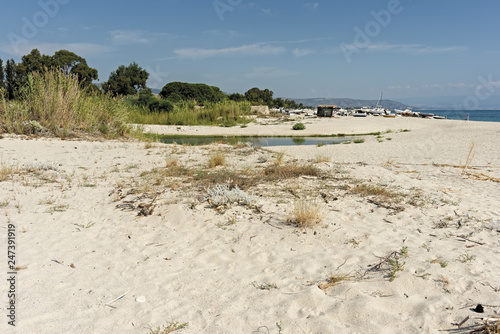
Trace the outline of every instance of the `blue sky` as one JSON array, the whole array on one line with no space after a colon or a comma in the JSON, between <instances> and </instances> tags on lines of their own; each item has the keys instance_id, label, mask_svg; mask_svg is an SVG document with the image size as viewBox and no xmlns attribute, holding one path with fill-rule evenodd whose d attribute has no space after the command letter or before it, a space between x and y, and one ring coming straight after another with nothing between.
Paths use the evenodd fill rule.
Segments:
<instances>
[{"instance_id":1,"label":"blue sky","mask_svg":"<svg viewBox=\"0 0 500 334\"><path fill-rule=\"evenodd\" d=\"M36 48L46 55L61 49L70 50L86 58L89 65L98 69L100 82L106 81L111 71L135 61L150 73L149 87L160 88L170 81L201 82L220 87L223 91L243 93L252 87L269 88L279 97L305 98L310 97L345 97L377 100L381 91L386 99L403 100L419 97L454 96L469 96L482 103L492 96L500 96L500 3L496 0L384 0L358 1L354 0L316 1L282 0L168 0L118 1L42 0L38 1L10 1L3 4L0 16L0 58L20 60L22 55Z\"/></svg>"}]
</instances>

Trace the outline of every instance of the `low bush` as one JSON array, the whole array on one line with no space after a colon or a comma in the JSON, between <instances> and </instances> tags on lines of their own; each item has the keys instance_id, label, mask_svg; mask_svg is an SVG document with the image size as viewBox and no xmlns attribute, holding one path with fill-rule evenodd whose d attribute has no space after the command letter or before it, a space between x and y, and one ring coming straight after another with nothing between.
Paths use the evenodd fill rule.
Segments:
<instances>
[{"instance_id":1,"label":"low bush","mask_svg":"<svg viewBox=\"0 0 500 334\"><path fill-rule=\"evenodd\" d=\"M304 124L302 123L297 123L293 125L292 129L295 130L304 130L306 128Z\"/></svg>"}]
</instances>

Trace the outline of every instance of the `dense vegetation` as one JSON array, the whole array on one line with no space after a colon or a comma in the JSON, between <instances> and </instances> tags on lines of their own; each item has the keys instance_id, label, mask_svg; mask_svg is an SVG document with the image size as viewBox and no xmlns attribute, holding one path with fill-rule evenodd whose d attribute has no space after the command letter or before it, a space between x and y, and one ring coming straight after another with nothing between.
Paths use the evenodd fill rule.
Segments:
<instances>
[{"instance_id":1,"label":"dense vegetation","mask_svg":"<svg viewBox=\"0 0 500 334\"><path fill-rule=\"evenodd\" d=\"M66 50L60 50L51 55L42 55L37 49L33 49L29 54L22 57L21 62L17 64L12 58L4 63L0 58L0 132L19 133L23 134L44 133L64 137L84 132L93 134L109 136L122 136L130 131L126 123L188 125L212 125L231 126L248 122L251 105L266 105L279 108L292 108L303 107L290 100L278 98L273 100L273 92L268 89L251 88L243 94L235 93L228 95L215 86L198 83L170 82L165 85L157 97L146 84L150 74L134 62L127 66L121 64L99 88L92 83L99 78L97 70L88 66L87 62L84 58Z\"/></svg>"},{"instance_id":2,"label":"dense vegetation","mask_svg":"<svg viewBox=\"0 0 500 334\"><path fill-rule=\"evenodd\" d=\"M5 97L0 96L0 132L23 134L48 134L60 137L77 136L84 133L111 137L122 136L129 132L127 124L127 118L130 111L126 103L121 99L115 99L108 95L96 93L87 87L83 87L77 74L67 74L61 71L50 70L42 72L34 72L26 76L26 85L19 91L17 100L8 101Z\"/></svg>"}]
</instances>

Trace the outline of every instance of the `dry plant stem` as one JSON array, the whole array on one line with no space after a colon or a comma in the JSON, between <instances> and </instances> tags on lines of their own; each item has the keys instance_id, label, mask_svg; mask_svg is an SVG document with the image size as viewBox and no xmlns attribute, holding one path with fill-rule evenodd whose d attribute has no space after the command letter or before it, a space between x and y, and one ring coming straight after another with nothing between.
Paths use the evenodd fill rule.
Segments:
<instances>
[{"instance_id":1,"label":"dry plant stem","mask_svg":"<svg viewBox=\"0 0 500 334\"><path fill-rule=\"evenodd\" d=\"M474 157L474 152L475 144L476 143L472 142L470 147L468 155L464 165L462 167L461 175L465 175L467 173L467 169L469 169L471 164Z\"/></svg>"}]
</instances>

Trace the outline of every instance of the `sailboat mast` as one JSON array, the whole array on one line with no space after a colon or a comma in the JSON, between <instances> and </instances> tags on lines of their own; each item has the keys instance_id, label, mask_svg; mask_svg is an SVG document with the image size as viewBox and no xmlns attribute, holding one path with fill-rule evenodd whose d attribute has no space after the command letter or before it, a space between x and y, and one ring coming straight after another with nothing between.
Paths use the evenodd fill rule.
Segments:
<instances>
[{"instance_id":1,"label":"sailboat mast","mask_svg":"<svg viewBox=\"0 0 500 334\"><path fill-rule=\"evenodd\" d=\"M377 103L376 107L381 107L381 104L383 93L382 91L378 102Z\"/></svg>"}]
</instances>

